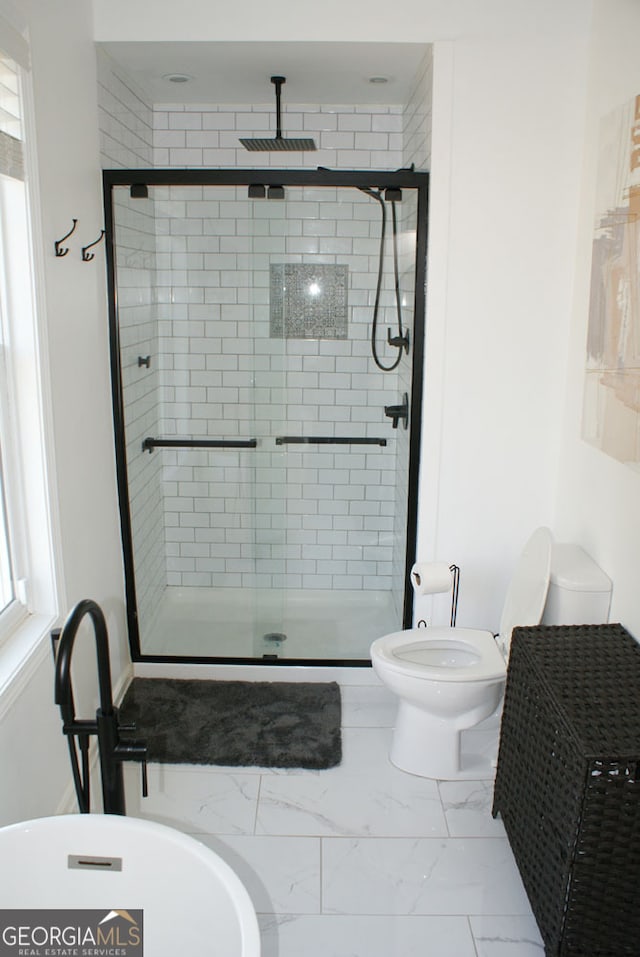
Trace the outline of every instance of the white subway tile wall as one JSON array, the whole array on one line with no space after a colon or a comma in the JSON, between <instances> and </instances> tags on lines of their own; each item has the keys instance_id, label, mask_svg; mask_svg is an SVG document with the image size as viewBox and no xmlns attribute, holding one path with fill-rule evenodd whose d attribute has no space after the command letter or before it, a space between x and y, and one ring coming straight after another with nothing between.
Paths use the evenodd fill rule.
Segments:
<instances>
[{"instance_id":1,"label":"white subway tile wall","mask_svg":"<svg viewBox=\"0 0 640 957\"><path fill-rule=\"evenodd\" d=\"M282 111L283 136L304 134L315 139L316 151L291 153L246 151L240 143L240 138L275 136L276 122L272 105L261 104L250 108L246 105L184 104L157 104L154 110L154 165L161 168L177 167L190 168L279 168L286 167L305 168L396 169L402 165L403 143L403 106L365 106L304 104L284 105Z\"/></svg>"},{"instance_id":2,"label":"white subway tile wall","mask_svg":"<svg viewBox=\"0 0 640 957\"><path fill-rule=\"evenodd\" d=\"M287 187L287 201L248 200L246 188L214 187L168 187L155 190L158 233L157 289L162 379L160 430L164 436L258 439L257 450L164 451L164 484L169 584L183 587L196 585L390 590L397 434L384 414L384 405L396 403L398 374L377 372L371 360L369 343L379 249L380 205L360 191ZM272 263L318 263L349 266L349 339L283 339L270 336L269 289ZM383 437L386 446L276 445L277 436ZM387 266L380 310L380 338L395 321L391 237L388 231L385 253Z\"/></svg>"},{"instance_id":3,"label":"white subway tile wall","mask_svg":"<svg viewBox=\"0 0 640 957\"><path fill-rule=\"evenodd\" d=\"M356 190L287 188L287 201L248 200L244 187L182 187L151 188L149 200L129 200L128 190L117 190L119 300L132 513L136 546L136 578L141 621L148 620L163 585L394 590L401 615L404 577L408 447L408 432L393 429L382 408L410 391L410 359L405 357L396 372L383 374L372 364L369 341L379 253L380 204ZM247 152L238 144L241 136L276 134L272 106L145 105L131 85L101 56L100 81L104 166L279 168L293 160L298 168L322 166L354 169L427 168L431 62L427 56L416 79L411 101L404 107L290 105L283 113L284 134L303 132L316 138L318 152L289 154ZM269 335L269 268L281 263L317 263L349 266L349 339L275 339ZM406 192L399 210L403 324L412 332L415 204ZM140 451L145 435L258 439L257 449ZM379 326L381 344L396 326L391 232L388 227ZM279 435L385 437L387 446L275 445ZM137 354L152 354L151 369L137 367ZM396 352L380 345L387 362Z\"/></svg>"},{"instance_id":4,"label":"white subway tile wall","mask_svg":"<svg viewBox=\"0 0 640 957\"><path fill-rule=\"evenodd\" d=\"M142 454L142 442L148 436L158 435L158 332L152 280L154 272L155 244L153 200L141 201L135 209L128 207L119 196L116 211L116 266L118 278L118 306L121 370L123 387L129 499L136 574L136 589L139 608L144 612L146 621L151 625L161 596L166 584L166 563L161 462L150 453Z\"/></svg>"},{"instance_id":5,"label":"white subway tile wall","mask_svg":"<svg viewBox=\"0 0 640 957\"><path fill-rule=\"evenodd\" d=\"M403 129L402 133L403 149L403 166L414 164L417 170L429 170L431 162L431 145L433 74L433 48L428 47L413 82L411 95L403 111Z\"/></svg>"},{"instance_id":6,"label":"white subway tile wall","mask_svg":"<svg viewBox=\"0 0 640 957\"><path fill-rule=\"evenodd\" d=\"M100 142L103 168L150 168L153 164L154 131L153 109L145 100L144 95L133 81L122 73L104 52L98 47L97 57Z\"/></svg>"},{"instance_id":7,"label":"white subway tile wall","mask_svg":"<svg viewBox=\"0 0 640 957\"><path fill-rule=\"evenodd\" d=\"M116 231L116 264L118 288L118 317L127 447L128 486L136 578L136 591L139 616L152 631L167 577L161 460L153 455L141 454L143 438L157 434L159 377L158 356L158 330L154 282L156 267L156 245L154 199L141 200L132 206L126 189L114 192ZM102 160L105 168L148 168L153 164L153 111L133 82L118 71L104 52L98 51L98 79ZM149 356L149 369L137 361Z\"/></svg>"}]
</instances>

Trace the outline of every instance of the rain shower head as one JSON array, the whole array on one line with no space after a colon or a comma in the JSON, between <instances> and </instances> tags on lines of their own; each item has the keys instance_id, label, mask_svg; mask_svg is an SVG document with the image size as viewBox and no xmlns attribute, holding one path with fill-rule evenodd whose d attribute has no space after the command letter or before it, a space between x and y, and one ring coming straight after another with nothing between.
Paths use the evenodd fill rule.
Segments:
<instances>
[{"instance_id":1,"label":"rain shower head","mask_svg":"<svg viewBox=\"0 0 640 957\"><path fill-rule=\"evenodd\" d=\"M286 78L281 76L272 76L271 81L276 87L276 101L277 125L275 137L240 138L240 142L244 148L250 151L307 151L316 150L316 145L314 139L301 137L287 138L282 137L281 122L281 87L286 82Z\"/></svg>"},{"instance_id":2,"label":"rain shower head","mask_svg":"<svg viewBox=\"0 0 640 957\"><path fill-rule=\"evenodd\" d=\"M274 138L240 138L240 141L244 148L250 151L309 151L316 150L316 145L314 140L309 138L285 138L281 136L277 136Z\"/></svg>"}]
</instances>

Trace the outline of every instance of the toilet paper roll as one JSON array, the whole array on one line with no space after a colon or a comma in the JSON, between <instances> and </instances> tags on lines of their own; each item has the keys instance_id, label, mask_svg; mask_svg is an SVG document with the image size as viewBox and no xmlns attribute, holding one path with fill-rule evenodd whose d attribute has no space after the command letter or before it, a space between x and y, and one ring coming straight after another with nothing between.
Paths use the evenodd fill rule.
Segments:
<instances>
[{"instance_id":1,"label":"toilet paper roll","mask_svg":"<svg viewBox=\"0 0 640 957\"><path fill-rule=\"evenodd\" d=\"M452 573L447 562L433 562L431 563L417 563L413 565L410 575L414 592L418 595L445 593L451 590L453 583Z\"/></svg>"}]
</instances>

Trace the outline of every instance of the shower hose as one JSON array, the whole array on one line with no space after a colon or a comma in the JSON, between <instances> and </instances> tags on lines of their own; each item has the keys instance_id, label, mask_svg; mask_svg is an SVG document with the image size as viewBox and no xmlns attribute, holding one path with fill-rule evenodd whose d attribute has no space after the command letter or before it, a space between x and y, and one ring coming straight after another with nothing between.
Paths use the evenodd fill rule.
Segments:
<instances>
[{"instance_id":1,"label":"shower hose","mask_svg":"<svg viewBox=\"0 0 640 957\"><path fill-rule=\"evenodd\" d=\"M381 226L378 269L376 289L371 330L371 344L372 356L377 367L384 372L389 372L395 370L401 361L403 348L407 342L402 325L402 320L397 239L397 225L396 200L390 200L392 212L393 253L396 312L398 327L398 344L394 344L389 337L390 344L394 345L398 350L397 356L390 366L383 364L378 354L377 347L377 335L383 274L387 216L384 198L381 191L363 187L357 187L363 192L380 203L381 211Z\"/></svg>"}]
</instances>

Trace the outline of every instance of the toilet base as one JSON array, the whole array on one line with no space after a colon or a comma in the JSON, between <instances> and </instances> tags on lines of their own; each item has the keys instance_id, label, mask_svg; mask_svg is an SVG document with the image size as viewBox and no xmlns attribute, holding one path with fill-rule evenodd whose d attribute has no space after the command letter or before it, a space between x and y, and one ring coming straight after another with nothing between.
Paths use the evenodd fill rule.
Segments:
<instances>
[{"instance_id":1,"label":"toilet base","mask_svg":"<svg viewBox=\"0 0 640 957\"><path fill-rule=\"evenodd\" d=\"M389 758L392 764L405 772L422 777L441 780L492 780L495 775L495 755L461 751L461 737L464 729L452 729L449 722L443 722L407 702L400 702ZM485 712L475 721L471 720L469 724L470 729L486 717Z\"/></svg>"}]
</instances>

